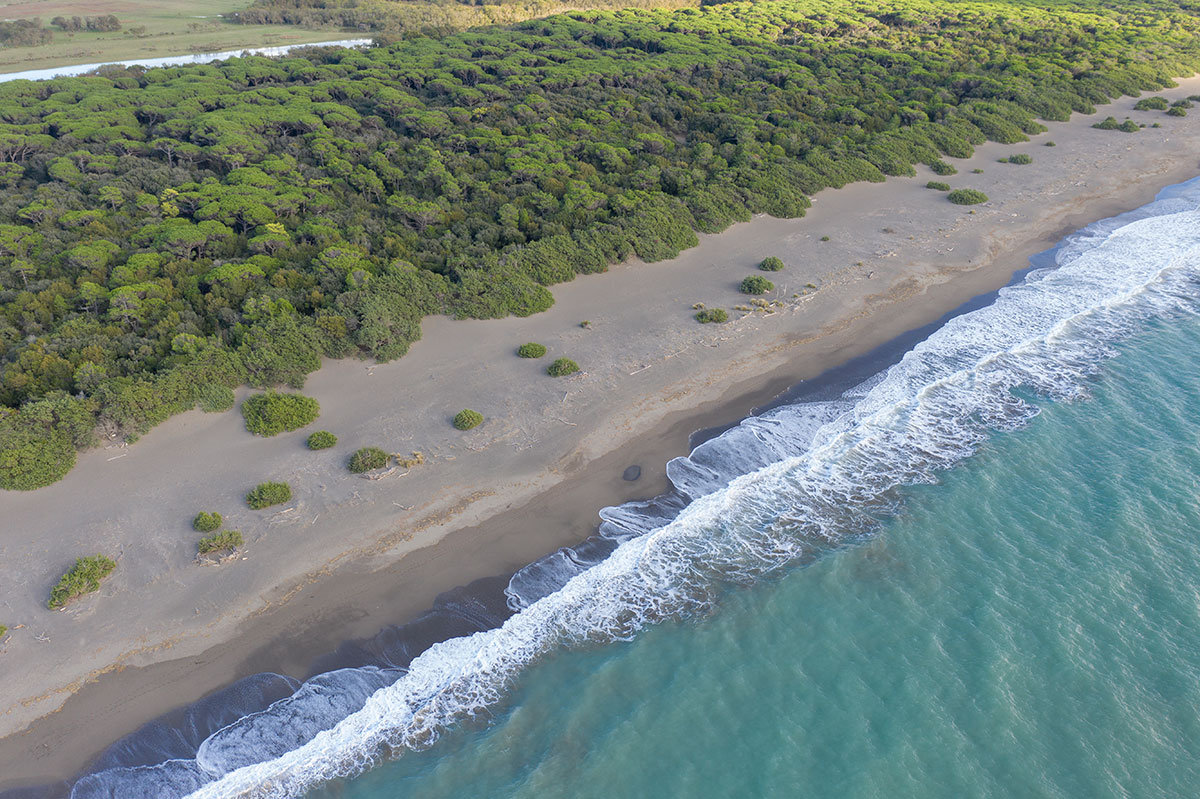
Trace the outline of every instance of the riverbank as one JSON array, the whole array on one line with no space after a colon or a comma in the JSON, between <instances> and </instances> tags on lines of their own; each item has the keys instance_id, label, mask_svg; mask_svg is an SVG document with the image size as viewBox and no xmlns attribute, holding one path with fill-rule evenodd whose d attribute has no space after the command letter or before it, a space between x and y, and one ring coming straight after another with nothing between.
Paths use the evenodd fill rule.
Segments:
<instances>
[{"instance_id":1,"label":"riverbank","mask_svg":"<svg viewBox=\"0 0 1200 799\"><path fill-rule=\"evenodd\" d=\"M6 677L0 728L0 788L61 778L83 766L101 747L149 719L247 673L269 669L304 677L314 656L423 610L438 592L478 577L504 573L591 532L599 507L661 491L665 460L684 452L689 431L735 419L795 380L809 377L937 317L970 297L1003 285L1028 257L1085 223L1146 203L1162 185L1196 176L1200 122L1133 110L1128 97L1090 117L1078 116L1021 145L986 144L950 178L921 175L820 193L806 219L757 219L715 235L671 262L626 265L555 288L556 307L534 318L485 321L426 320L423 340L400 362L376 366L357 361L333 362L311 377L305 391L323 404L318 427L340 435L339 447L319 454L303 449L304 431L263 441L245 433L237 412L208 416L195 412L170 420L131 448L90 451L64 482L31 494L0 494L0 512L9 523L0 535L0 622L17 628L0 647ZM47 588L74 556L95 551L119 556L118 570L100 593L60 614L43 609ZM245 559L209 569L193 565L195 538L187 522L200 509L220 510L248 539ZM729 309L748 300L735 287L768 254L784 259L771 314L733 312L727 325L699 325L691 318L695 302ZM376 482L355 478L342 465L349 451L366 444L426 453L426 464ZM288 479L298 498L281 513L247 511L239 497L262 479ZM579 362L585 373L558 381L543 375L544 362L516 359L514 347L531 339ZM931 179L985 191L992 202L970 210L923 186ZM1164 126L1130 134L1089 127L1108 113ZM464 405L483 412L486 424L464 435L447 421ZM1200 91L1193 78L1165 94L1173 99ZM1018 151L1034 157L1029 167L996 162ZM620 473L634 463L643 467L642 480L625 484ZM22 734L9 734L61 706Z\"/></svg>"}]
</instances>

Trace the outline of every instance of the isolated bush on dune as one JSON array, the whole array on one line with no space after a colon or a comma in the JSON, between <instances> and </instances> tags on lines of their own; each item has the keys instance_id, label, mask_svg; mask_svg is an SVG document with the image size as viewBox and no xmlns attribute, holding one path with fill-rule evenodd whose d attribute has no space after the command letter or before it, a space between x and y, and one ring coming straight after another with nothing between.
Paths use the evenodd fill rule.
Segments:
<instances>
[{"instance_id":1,"label":"isolated bush on dune","mask_svg":"<svg viewBox=\"0 0 1200 799\"><path fill-rule=\"evenodd\" d=\"M338 440L336 436L330 432L326 431L316 431L310 435L306 441L307 447L311 450L321 450L330 448L336 445Z\"/></svg>"},{"instance_id":2,"label":"isolated bush on dune","mask_svg":"<svg viewBox=\"0 0 1200 799\"><path fill-rule=\"evenodd\" d=\"M103 555L78 558L74 565L62 576L57 584L52 588L47 605L50 609L60 609L72 600L86 594L99 590L101 581L117 567L115 561Z\"/></svg>"},{"instance_id":3,"label":"isolated bush on dune","mask_svg":"<svg viewBox=\"0 0 1200 799\"><path fill-rule=\"evenodd\" d=\"M261 509L289 501L292 497L292 491L288 483L278 482L265 482L258 485L247 494L246 501L251 509Z\"/></svg>"},{"instance_id":4,"label":"isolated bush on dune","mask_svg":"<svg viewBox=\"0 0 1200 799\"><path fill-rule=\"evenodd\" d=\"M562 357L557 359L547 367L547 372L550 376L557 377L564 377L578 372L580 368L578 364L569 358Z\"/></svg>"},{"instance_id":5,"label":"isolated bush on dune","mask_svg":"<svg viewBox=\"0 0 1200 799\"><path fill-rule=\"evenodd\" d=\"M382 468L388 464L390 457L385 451L378 447L366 447L358 449L351 457L347 468L352 472L358 474Z\"/></svg>"},{"instance_id":6,"label":"isolated bush on dune","mask_svg":"<svg viewBox=\"0 0 1200 799\"><path fill-rule=\"evenodd\" d=\"M980 191L972 189L959 189L949 193L946 198L951 202L958 205L971 205L983 203L988 201L987 195Z\"/></svg>"},{"instance_id":7,"label":"isolated bush on dune","mask_svg":"<svg viewBox=\"0 0 1200 799\"><path fill-rule=\"evenodd\" d=\"M287 431L295 430L305 426L315 420L319 414L319 404L314 399L298 394L269 392L250 396L241 404L247 430L255 434L268 437Z\"/></svg>"},{"instance_id":8,"label":"isolated bush on dune","mask_svg":"<svg viewBox=\"0 0 1200 799\"><path fill-rule=\"evenodd\" d=\"M219 529L223 523L223 518L220 513L212 512L200 512L194 518L192 524L193 529L199 532L211 532Z\"/></svg>"},{"instance_id":9,"label":"isolated bush on dune","mask_svg":"<svg viewBox=\"0 0 1200 799\"><path fill-rule=\"evenodd\" d=\"M472 429L481 424L485 420L481 413L469 409L463 409L453 418L453 424L455 428L464 431Z\"/></svg>"}]
</instances>

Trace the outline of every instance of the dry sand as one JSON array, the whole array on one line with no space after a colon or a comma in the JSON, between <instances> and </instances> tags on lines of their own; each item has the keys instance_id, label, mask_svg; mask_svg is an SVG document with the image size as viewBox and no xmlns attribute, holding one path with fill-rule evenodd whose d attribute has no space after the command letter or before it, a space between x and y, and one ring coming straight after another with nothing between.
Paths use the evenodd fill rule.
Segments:
<instances>
[{"instance_id":1,"label":"dry sand","mask_svg":"<svg viewBox=\"0 0 1200 799\"><path fill-rule=\"evenodd\" d=\"M503 573L592 533L602 506L652 496L665 488L664 462L686 451L690 431L734 421L781 389L943 315L968 298L1003 285L1028 257L1085 223L1149 202L1160 187L1199 175L1200 112L1181 118L1134 110L1128 97L1092 116L1077 116L1024 144L981 146L970 160L951 159L960 174L940 179L921 166L917 177L822 191L803 220L756 219L712 236L671 262L631 263L554 288L556 306L534 318L481 321L425 320L423 340L393 364L334 361L310 377L304 392L321 401L321 418L309 429L262 440L245 432L238 412L181 414L132 445L88 451L64 481L34 493L0 492L0 623L13 627L0 650L0 789L64 778L85 765L103 746L154 717L244 675L265 669L304 677L313 658L348 638L363 637L424 610L437 593L476 578ZM57 613L44 608L48 589L76 556L99 552L118 558L118 569L99 592ZM729 309L748 302L736 286L768 254L782 258L772 314L732 312L726 325L701 325L692 320L694 302ZM247 537L244 554L222 566L196 566L190 518L199 510L218 510ZM375 481L351 475L344 466L350 452L363 445L426 453L426 463ZM290 481L296 498L281 509L250 512L241 497L266 478ZM931 179L984 190L992 201L969 210L923 186ZM1163 126L1131 134L1090 128L1107 113ZM585 372L562 380L544 375L545 363L561 354L577 360ZM303 447L308 432L319 427L340 436L336 448L314 453ZM449 421L464 406L483 412L487 422L465 434ZM519 360L513 350L527 340L549 346L545 360ZM1034 156L1032 166L1000 164L996 159L1020 151ZM1200 77L1165 93L1172 98L1200 92ZM644 468L640 481L624 483L620 473L633 463ZM797 298L809 282L819 289Z\"/></svg>"}]
</instances>

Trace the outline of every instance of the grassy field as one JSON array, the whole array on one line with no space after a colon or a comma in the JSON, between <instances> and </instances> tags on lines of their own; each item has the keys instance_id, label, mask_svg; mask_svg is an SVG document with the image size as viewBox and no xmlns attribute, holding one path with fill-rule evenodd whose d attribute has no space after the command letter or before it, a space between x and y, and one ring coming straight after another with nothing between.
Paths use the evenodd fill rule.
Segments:
<instances>
[{"instance_id":1,"label":"grassy field","mask_svg":"<svg viewBox=\"0 0 1200 799\"><path fill-rule=\"evenodd\" d=\"M54 28L54 42L44 46L0 49L0 74L20 71L78 64L228 50L254 46L272 46L351 38L334 28L305 28L282 25L236 25L223 22L219 16L247 7L249 0L57 0L0 0L0 20L38 18L47 26L54 17L116 15L124 28L116 32L81 32L69 34ZM131 33L130 28L144 27L145 31L138 35Z\"/></svg>"}]
</instances>

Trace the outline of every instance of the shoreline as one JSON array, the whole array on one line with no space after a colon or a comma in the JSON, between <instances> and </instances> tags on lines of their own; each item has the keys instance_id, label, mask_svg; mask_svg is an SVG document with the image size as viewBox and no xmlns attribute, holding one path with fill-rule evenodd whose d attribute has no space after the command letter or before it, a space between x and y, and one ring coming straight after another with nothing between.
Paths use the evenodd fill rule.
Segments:
<instances>
[{"instance_id":1,"label":"shoreline","mask_svg":"<svg viewBox=\"0 0 1200 799\"><path fill-rule=\"evenodd\" d=\"M441 491L442 505L429 501L428 511L409 525L418 531L402 536L392 527L380 538L375 529L359 536L360 545L323 561L325 574L280 580L257 595L262 604L236 623L194 634L165 658L170 647L124 658L124 664L72 695L58 712L0 740L0 790L60 779L76 771L106 745L157 716L249 672L275 671L303 678L317 656L348 640L367 637L386 625L414 618L450 587L513 570L561 546L576 543L594 530L602 506L656 495L666 488L664 465L674 455L685 454L691 432L736 421L793 385L933 321L974 297L1003 286L1028 258L1088 223L1150 202L1158 189L1200 173L1193 161L1188 167L1170 153L1187 153L1190 146L1172 140L1185 125L1190 143L1200 142L1200 126L1191 117L1171 121L1161 134L1158 154L1142 152L1142 158L1158 158L1158 172L1141 163L1112 164L1108 175L1083 174L1110 181L1090 193L1081 190L1055 207L1034 209L1026 229L1006 231L1002 212L1017 217L1015 201L998 193L971 228L990 217L991 229L968 230L964 222L945 237L954 235L960 256L929 246L944 257L939 265L928 250L910 256L892 232L863 235L897 245L891 253L879 255L838 291L837 272L824 275L812 304L817 330L783 324L797 318L749 318L762 324L733 344L752 344L749 355L726 357L724 371L689 391L679 383L696 380L694 374L671 380L664 374L648 391L643 385L631 386L640 399L570 443L567 455L548 465L541 459L541 471L518 482L507 503L501 498L514 482L511 477L497 485L490 465L483 468L492 483ZM798 228L809 237L830 227L821 211L863 207L862 198L881 199L891 215L873 216L866 210L852 221L894 223L899 228L912 212L896 199L930 200L929 208L945 213L943 195L922 188L927 169L916 179L892 178L886 184L859 184L818 194L808 217L796 221L761 218L704 239L671 263L700 264L721 238L734 249L783 249ZM1132 107L1132 98L1118 100L1095 115L1048 125L1052 130L1018 146L990 143L978 147L973 159L955 160L960 186L970 180L969 167L980 164L1003 178L1035 178L1028 168L995 164L997 153L1032 151L1041 161L1068 157L1072 147L1093 163L1106 160L1096 144L1126 151L1150 149L1138 136L1090 130L1090 123L1108 112ZM311 376L307 395L346 385L346 375L364 369L362 362L338 362ZM620 275L655 271L664 265L622 264L613 273L554 287L558 308L564 297ZM197 435L189 422L210 420L191 413L164 436L157 430L130 451L166 439L163 448ZM426 341L450 325L517 329L556 312L500 324L425 320ZM67 616L70 622L112 611L105 608L115 596L91 598ZM1079 128L1080 142L1059 139L1056 150L1042 150L1040 144L1065 126ZM861 272L873 274L890 266L889 284L877 291L863 290ZM394 364L365 367L370 370L404 369L425 342ZM625 466L641 465L643 477L636 484L620 480ZM1162 94L1184 96L1200 86L1195 77ZM18 664L10 642L0 646L0 662ZM468 456L465 453L436 453L433 466ZM15 727L6 694L1 732ZM775 240L745 232L754 227L777 230ZM684 334L709 334L685 316ZM787 280L790 272L800 272L795 260L773 278ZM963 222L967 210L953 208L950 217ZM737 267L739 277L750 270L751 258ZM104 461L88 453L89 469ZM0 512L7 511L9 496L0 496ZM1046 206L1056 194L1035 195ZM579 419L590 409L585 405L573 417Z\"/></svg>"}]
</instances>

